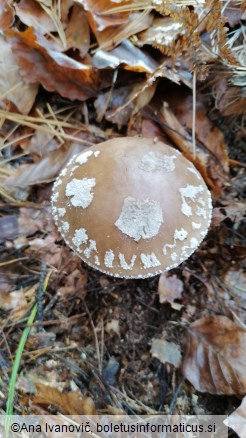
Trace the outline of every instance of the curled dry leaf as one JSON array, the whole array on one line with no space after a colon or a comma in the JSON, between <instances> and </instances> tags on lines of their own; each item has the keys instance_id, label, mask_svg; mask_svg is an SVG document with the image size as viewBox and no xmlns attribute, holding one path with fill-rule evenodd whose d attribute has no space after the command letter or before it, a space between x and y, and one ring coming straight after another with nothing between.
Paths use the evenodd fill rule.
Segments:
<instances>
[{"instance_id":1,"label":"curled dry leaf","mask_svg":"<svg viewBox=\"0 0 246 438\"><path fill-rule=\"evenodd\" d=\"M93 58L93 65L99 69L106 68L116 68L121 65L125 65L125 69L140 72L153 73L158 66L158 64L150 55L146 54L141 50L136 47L127 39L118 46L109 52L107 52L104 50L98 50L95 54Z\"/></svg>"},{"instance_id":2,"label":"curled dry leaf","mask_svg":"<svg viewBox=\"0 0 246 438\"><path fill-rule=\"evenodd\" d=\"M182 366L182 370L184 375L194 386L199 392L208 392L212 394L231 394L242 395L246 393L246 331L228 318L224 316L212 316L202 318L191 324L187 331L186 350Z\"/></svg>"},{"instance_id":3,"label":"curled dry leaf","mask_svg":"<svg viewBox=\"0 0 246 438\"><path fill-rule=\"evenodd\" d=\"M23 32L12 30L7 31L7 36L20 67L22 76L28 83L37 82L41 83L46 90L58 92L62 96L73 100L77 99L82 101L90 97L97 95L100 84L100 80L99 73L89 64L85 64L74 59L62 53L58 50L53 50L49 44L49 41L43 36L34 31L31 27Z\"/></svg>"},{"instance_id":4,"label":"curled dry leaf","mask_svg":"<svg viewBox=\"0 0 246 438\"><path fill-rule=\"evenodd\" d=\"M153 339L152 342L151 348L151 352L152 356L158 359L163 363L167 363L172 364L175 368L179 367L179 366L181 362L181 354L180 349L178 345L172 342L169 342L164 339Z\"/></svg>"},{"instance_id":5,"label":"curled dry leaf","mask_svg":"<svg viewBox=\"0 0 246 438\"><path fill-rule=\"evenodd\" d=\"M20 112L24 114L28 114L34 103L38 90L38 85L35 80L31 81L33 83L27 84L25 83L20 73L19 66L16 57L12 52L10 42L0 35L0 90L1 100L6 99L14 104Z\"/></svg>"},{"instance_id":6,"label":"curled dry leaf","mask_svg":"<svg viewBox=\"0 0 246 438\"><path fill-rule=\"evenodd\" d=\"M50 386L39 383L35 385L37 393L32 399L32 403L48 407L50 405L56 406L60 412L66 415L96 415L96 410L93 401L90 397L83 396L83 395L77 392L69 391L71 392L61 392L55 388Z\"/></svg>"},{"instance_id":7,"label":"curled dry leaf","mask_svg":"<svg viewBox=\"0 0 246 438\"><path fill-rule=\"evenodd\" d=\"M174 300L179 299L182 297L183 287L183 282L176 277L178 276L174 275L168 276L168 274L166 273L162 273L159 278L158 287L159 299L160 303L173 303Z\"/></svg>"}]
</instances>

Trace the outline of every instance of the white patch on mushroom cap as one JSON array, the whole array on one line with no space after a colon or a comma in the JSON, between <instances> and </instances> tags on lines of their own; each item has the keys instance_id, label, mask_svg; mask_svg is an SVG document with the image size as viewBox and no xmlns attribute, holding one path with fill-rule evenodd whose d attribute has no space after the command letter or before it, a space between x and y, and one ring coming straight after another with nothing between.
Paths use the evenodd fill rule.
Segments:
<instances>
[{"instance_id":1,"label":"white patch on mushroom cap","mask_svg":"<svg viewBox=\"0 0 246 438\"><path fill-rule=\"evenodd\" d=\"M177 253L175 252L174 252L171 254L171 258L174 262L177 258Z\"/></svg>"},{"instance_id":2,"label":"white patch on mushroom cap","mask_svg":"<svg viewBox=\"0 0 246 438\"><path fill-rule=\"evenodd\" d=\"M145 269L151 268L154 267L159 266L161 265L160 261L159 261L154 253L148 254L143 254L143 252L140 256L142 262Z\"/></svg>"},{"instance_id":3,"label":"white patch on mushroom cap","mask_svg":"<svg viewBox=\"0 0 246 438\"><path fill-rule=\"evenodd\" d=\"M74 207L78 207L87 208L91 203L93 199L94 194L91 191L94 186L95 188L96 182L95 178L89 178L77 179L75 178L67 184L66 189L66 195L67 197L71 197L71 203Z\"/></svg>"},{"instance_id":4,"label":"white patch on mushroom cap","mask_svg":"<svg viewBox=\"0 0 246 438\"><path fill-rule=\"evenodd\" d=\"M90 149L89 151L84 152L78 155L76 158L75 162L81 165L86 163L87 162L89 157L94 154L93 153Z\"/></svg>"},{"instance_id":5,"label":"white patch on mushroom cap","mask_svg":"<svg viewBox=\"0 0 246 438\"><path fill-rule=\"evenodd\" d=\"M74 174L75 170L77 170L78 167L79 169L79 165L74 165L76 166L73 166L70 172L70 177Z\"/></svg>"},{"instance_id":6,"label":"white patch on mushroom cap","mask_svg":"<svg viewBox=\"0 0 246 438\"><path fill-rule=\"evenodd\" d=\"M94 154L95 157L98 157L101 152L102 151L97 150L99 151L95 151Z\"/></svg>"},{"instance_id":7,"label":"white patch on mushroom cap","mask_svg":"<svg viewBox=\"0 0 246 438\"><path fill-rule=\"evenodd\" d=\"M193 237L192 239L191 237L190 244L190 248L194 249L194 248L198 247L199 243L197 239Z\"/></svg>"},{"instance_id":8,"label":"white patch on mushroom cap","mask_svg":"<svg viewBox=\"0 0 246 438\"><path fill-rule=\"evenodd\" d=\"M200 229L201 225L201 223L192 222L192 228L195 229L193 230Z\"/></svg>"},{"instance_id":9,"label":"white patch on mushroom cap","mask_svg":"<svg viewBox=\"0 0 246 438\"><path fill-rule=\"evenodd\" d=\"M186 187L182 188L179 189L182 201L181 209L182 213L189 217L190 216L192 216L192 209L187 203L185 198L189 198L194 202L197 195L199 193L203 191L204 191L204 187L202 185L198 186L193 186L188 184Z\"/></svg>"},{"instance_id":10,"label":"white patch on mushroom cap","mask_svg":"<svg viewBox=\"0 0 246 438\"><path fill-rule=\"evenodd\" d=\"M65 234L66 233L69 231L70 226L68 222L66 221L65 220L62 224L62 230Z\"/></svg>"},{"instance_id":11,"label":"white patch on mushroom cap","mask_svg":"<svg viewBox=\"0 0 246 438\"><path fill-rule=\"evenodd\" d=\"M86 230L83 228L79 228L81 229L76 229L74 235L72 239L72 241L77 248L78 250L80 246L80 245L87 242L88 238L88 236Z\"/></svg>"},{"instance_id":12,"label":"white patch on mushroom cap","mask_svg":"<svg viewBox=\"0 0 246 438\"><path fill-rule=\"evenodd\" d=\"M105 252L104 260L104 263L106 267L111 268L113 267L113 262L115 257L114 253L111 249Z\"/></svg>"},{"instance_id":13,"label":"white patch on mushroom cap","mask_svg":"<svg viewBox=\"0 0 246 438\"><path fill-rule=\"evenodd\" d=\"M59 177L55 182L53 186L54 190L55 189L62 184L62 181Z\"/></svg>"},{"instance_id":14,"label":"white patch on mushroom cap","mask_svg":"<svg viewBox=\"0 0 246 438\"><path fill-rule=\"evenodd\" d=\"M174 233L174 239L176 240L180 240L182 241L187 238L188 232L182 228L180 229L176 229Z\"/></svg>"},{"instance_id":15,"label":"white patch on mushroom cap","mask_svg":"<svg viewBox=\"0 0 246 438\"><path fill-rule=\"evenodd\" d=\"M157 201L148 199L143 200L139 200L132 197L127 197L124 201L121 213L119 217L115 223L116 227L125 234L137 241L138 241L142 238L144 239L148 239L157 235L159 231L160 227L163 222L163 218L161 206Z\"/></svg>"},{"instance_id":16,"label":"white patch on mushroom cap","mask_svg":"<svg viewBox=\"0 0 246 438\"><path fill-rule=\"evenodd\" d=\"M141 161L138 167L146 171L153 171L163 169L167 171L171 171L175 170L175 166L174 161L177 157L175 156L171 156L163 155L156 153L152 151L143 156Z\"/></svg>"},{"instance_id":17,"label":"white patch on mushroom cap","mask_svg":"<svg viewBox=\"0 0 246 438\"><path fill-rule=\"evenodd\" d=\"M90 240L89 243L89 247L84 250L84 256L85 254L86 258L89 258L91 256L91 252L94 251L98 252L97 251L96 242L95 240Z\"/></svg>"},{"instance_id":18,"label":"white patch on mushroom cap","mask_svg":"<svg viewBox=\"0 0 246 438\"><path fill-rule=\"evenodd\" d=\"M132 256L130 264L127 263L125 259L124 254L120 253L119 252L119 257L120 265L123 269L127 270L129 269L130 271L133 267L136 259L136 255L134 255Z\"/></svg>"},{"instance_id":19,"label":"white patch on mushroom cap","mask_svg":"<svg viewBox=\"0 0 246 438\"><path fill-rule=\"evenodd\" d=\"M59 192L55 192L51 197L51 199L52 203L58 202L57 201L59 197Z\"/></svg>"},{"instance_id":20,"label":"white patch on mushroom cap","mask_svg":"<svg viewBox=\"0 0 246 438\"><path fill-rule=\"evenodd\" d=\"M60 173L60 177L62 177L66 176L67 172L67 167L65 167Z\"/></svg>"},{"instance_id":21,"label":"white patch on mushroom cap","mask_svg":"<svg viewBox=\"0 0 246 438\"><path fill-rule=\"evenodd\" d=\"M188 234L188 232L182 228L180 229L176 229L173 236L173 243L171 244L165 244L163 248L163 254L166 255L167 253L167 248L171 248L171 249L176 247L176 241L178 240L182 241L186 239Z\"/></svg>"},{"instance_id":22,"label":"white patch on mushroom cap","mask_svg":"<svg viewBox=\"0 0 246 438\"><path fill-rule=\"evenodd\" d=\"M66 213L66 209L64 208L57 208L57 213L59 217L64 217Z\"/></svg>"},{"instance_id":23,"label":"white patch on mushroom cap","mask_svg":"<svg viewBox=\"0 0 246 438\"><path fill-rule=\"evenodd\" d=\"M96 254L95 259L95 264L98 266L100 266L100 263L99 258Z\"/></svg>"},{"instance_id":24,"label":"white patch on mushroom cap","mask_svg":"<svg viewBox=\"0 0 246 438\"><path fill-rule=\"evenodd\" d=\"M205 208L200 208L202 207L197 206L196 210L196 214L201 217L202 216L205 220L207 216L207 213Z\"/></svg>"}]
</instances>

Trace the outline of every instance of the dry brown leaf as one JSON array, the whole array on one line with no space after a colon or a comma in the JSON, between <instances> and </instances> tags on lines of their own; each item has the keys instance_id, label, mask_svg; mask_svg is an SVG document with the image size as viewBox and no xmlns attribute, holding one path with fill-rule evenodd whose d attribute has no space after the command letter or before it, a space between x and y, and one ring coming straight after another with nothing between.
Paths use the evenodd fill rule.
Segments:
<instances>
[{"instance_id":1,"label":"dry brown leaf","mask_svg":"<svg viewBox=\"0 0 246 438\"><path fill-rule=\"evenodd\" d=\"M145 53L141 50L134 46L130 41L126 40L112 50L108 52L104 50L98 50L95 54L93 58L93 65L99 69L105 68L109 68L109 67L114 69L121 65L124 66L125 64L125 69L133 71L140 72L153 73L156 68L158 67L158 63L149 55Z\"/></svg>"},{"instance_id":2,"label":"dry brown leaf","mask_svg":"<svg viewBox=\"0 0 246 438\"><path fill-rule=\"evenodd\" d=\"M89 21L93 31L95 32L97 31L101 32L109 27L116 26L127 23L129 16L128 12L118 13L114 13L116 14L111 13L107 15L103 14L102 16L101 14L108 10L113 8L115 6L115 2L110 0L97 0L96 2L93 0L81 0L82 5L83 3L84 8L88 13ZM129 0L122 0L121 5L129 4ZM130 0L131 3L134 0Z\"/></svg>"},{"instance_id":3,"label":"dry brown leaf","mask_svg":"<svg viewBox=\"0 0 246 438\"><path fill-rule=\"evenodd\" d=\"M152 21L152 15L140 12L137 12L130 15L127 23L120 26L113 26L106 29L101 32L95 31L95 34L101 50L110 50L114 48L118 44L124 41L126 41L132 36L148 28Z\"/></svg>"},{"instance_id":4,"label":"dry brown leaf","mask_svg":"<svg viewBox=\"0 0 246 438\"><path fill-rule=\"evenodd\" d=\"M168 276L168 274L164 273L162 274L161 274L159 278L158 287L159 299L160 303L173 303L174 300L179 299L182 297L183 287L183 283L182 281L178 279L176 275Z\"/></svg>"},{"instance_id":5,"label":"dry brown leaf","mask_svg":"<svg viewBox=\"0 0 246 438\"><path fill-rule=\"evenodd\" d=\"M117 88L112 93L108 92L100 95L94 104L98 114L98 119L101 120L104 113L106 119L114 123L116 123L119 129L123 126L127 124L131 116L136 113L151 100L155 92L157 84L154 82L148 86L147 81L142 81L135 84Z\"/></svg>"},{"instance_id":6,"label":"dry brown leaf","mask_svg":"<svg viewBox=\"0 0 246 438\"><path fill-rule=\"evenodd\" d=\"M75 154L81 152L81 145L75 144L72 145L66 144L59 149L52 152L40 160L33 164L25 164L20 166L17 171L5 180L5 186L26 186L30 185L39 184L50 181L55 178L55 177L65 165L70 158Z\"/></svg>"},{"instance_id":7,"label":"dry brown leaf","mask_svg":"<svg viewBox=\"0 0 246 438\"><path fill-rule=\"evenodd\" d=\"M167 363L172 364L175 368L179 367L179 366L181 362L181 354L180 349L178 345L172 342L168 342L164 339L153 339L152 342L151 348L151 352L152 356L158 359L163 363Z\"/></svg>"},{"instance_id":8,"label":"dry brown leaf","mask_svg":"<svg viewBox=\"0 0 246 438\"><path fill-rule=\"evenodd\" d=\"M36 238L29 241L29 247L26 253L28 257L29 255L32 259L35 258L44 262L49 266L58 268L62 265L63 259L63 247L59 246L56 241L57 241L57 234L50 233L44 238Z\"/></svg>"},{"instance_id":9,"label":"dry brown leaf","mask_svg":"<svg viewBox=\"0 0 246 438\"><path fill-rule=\"evenodd\" d=\"M4 31L9 28L13 24L14 18L14 10L10 4L10 2L6 0L0 0L0 28L3 32Z\"/></svg>"},{"instance_id":10,"label":"dry brown leaf","mask_svg":"<svg viewBox=\"0 0 246 438\"><path fill-rule=\"evenodd\" d=\"M186 351L182 366L182 370L184 375L193 385L199 392L208 392L212 394L229 394L244 395L246 392L246 331L228 318L224 316L212 316L202 318L191 324L187 331Z\"/></svg>"},{"instance_id":11,"label":"dry brown leaf","mask_svg":"<svg viewBox=\"0 0 246 438\"><path fill-rule=\"evenodd\" d=\"M11 239L18 235L18 220L16 215L7 215L9 216L4 216L0 218L0 242L2 242L8 239Z\"/></svg>"},{"instance_id":12,"label":"dry brown leaf","mask_svg":"<svg viewBox=\"0 0 246 438\"><path fill-rule=\"evenodd\" d=\"M220 195L221 191L220 187L216 186L215 184L208 175L206 168L206 163L207 155L201 149L194 159L192 148L192 142L190 137L185 129L178 119L171 110L166 103L164 103L158 115L164 131L171 139L175 145L179 148L186 158L192 162L201 174L206 183L212 190L215 195Z\"/></svg>"},{"instance_id":13,"label":"dry brown leaf","mask_svg":"<svg viewBox=\"0 0 246 438\"><path fill-rule=\"evenodd\" d=\"M26 306L27 305L27 301L23 290L18 290L10 292L6 292L2 290L1 289L0 298L0 309L7 311L14 309L22 308Z\"/></svg>"},{"instance_id":14,"label":"dry brown leaf","mask_svg":"<svg viewBox=\"0 0 246 438\"><path fill-rule=\"evenodd\" d=\"M110 50L121 42L126 40L131 36L148 28L152 21L152 17L150 13L135 12L135 13L122 12L105 14L105 11L109 10L117 6L115 0L100 0L96 2L93 0L83 0L81 1L86 11L88 21L101 49ZM125 4L128 5L134 1L132 0L121 0L121 7Z\"/></svg>"},{"instance_id":15,"label":"dry brown leaf","mask_svg":"<svg viewBox=\"0 0 246 438\"><path fill-rule=\"evenodd\" d=\"M242 401L240 405L224 422L227 426L231 428L238 434L239 438L246 438L246 395L242 400Z\"/></svg>"},{"instance_id":16,"label":"dry brown leaf","mask_svg":"<svg viewBox=\"0 0 246 438\"><path fill-rule=\"evenodd\" d=\"M41 34L45 34L49 32L54 32L56 29L54 22L44 10L38 1L30 0L20 0L20 3L15 3L15 7L16 13L20 20L26 25L34 28L40 32Z\"/></svg>"},{"instance_id":17,"label":"dry brown leaf","mask_svg":"<svg viewBox=\"0 0 246 438\"><path fill-rule=\"evenodd\" d=\"M196 137L220 162L226 172L228 172L229 167L228 158L228 152L225 143L224 137L220 129L214 126L207 116L205 107L199 97L196 100L195 112L196 110L196 122L195 127ZM167 100L179 121L191 131L192 129L192 122L193 108L192 95L189 93L182 93L180 92L168 97Z\"/></svg>"},{"instance_id":18,"label":"dry brown leaf","mask_svg":"<svg viewBox=\"0 0 246 438\"><path fill-rule=\"evenodd\" d=\"M97 95L100 84L100 80L99 73L89 64L85 64L74 59L62 53L58 50L53 50L47 39L43 35L34 32L33 28L29 28L23 32L11 30L7 31L7 36L13 51L18 60L19 66L23 77L28 83L37 82L41 83L46 90L58 92L62 96L73 100L77 99L82 101L90 97Z\"/></svg>"},{"instance_id":19,"label":"dry brown leaf","mask_svg":"<svg viewBox=\"0 0 246 438\"><path fill-rule=\"evenodd\" d=\"M48 407L50 405L56 406L60 412L66 415L96 415L96 410L92 399L81 394L77 392L69 391L71 392L61 392L55 388L50 386L37 383L36 388L37 393L32 399L32 403Z\"/></svg>"},{"instance_id":20,"label":"dry brown leaf","mask_svg":"<svg viewBox=\"0 0 246 438\"><path fill-rule=\"evenodd\" d=\"M65 30L66 39L67 45L66 49L72 48L74 49L78 49L80 53L81 59L88 53L90 42L90 31L88 22L86 18L85 12L79 4L74 4L70 16L68 24Z\"/></svg>"},{"instance_id":21,"label":"dry brown leaf","mask_svg":"<svg viewBox=\"0 0 246 438\"><path fill-rule=\"evenodd\" d=\"M227 81L225 77L219 77L219 79L215 85L216 95L216 101L217 107L221 113L225 116L237 115L244 114L246 106L245 88L243 85L245 85L245 80L242 72L243 70L243 66L241 71L240 68L238 73L239 79L238 79L240 83L240 77L242 76L242 86L232 86L228 87ZM236 69L234 72L236 78Z\"/></svg>"},{"instance_id":22,"label":"dry brown leaf","mask_svg":"<svg viewBox=\"0 0 246 438\"><path fill-rule=\"evenodd\" d=\"M147 44L155 46L160 44L164 49L165 45L167 48L178 37L180 33L183 33L182 28L182 24L175 21L170 17L165 16L167 17L155 18L152 23L148 28L148 29L138 34L138 38L137 43L140 47Z\"/></svg>"},{"instance_id":23,"label":"dry brown leaf","mask_svg":"<svg viewBox=\"0 0 246 438\"><path fill-rule=\"evenodd\" d=\"M143 118L142 121L141 127L142 133L142 137L155 139L155 138L165 143L169 144L170 142L168 138L163 132L157 124L158 123L156 123L150 119L146 118Z\"/></svg>"},{"instance_id":24,"label":"dry brown leaf","mask_svg":"<svg viewBox=\"0 0 246 438\"><path fill-rule=\"evenodd\" d=\"M19 209L18 226L18 233L22 235L29 236L34 235L37 231L46 232L50 232L54 229L51 224L52 222L52 216L48 205L44 205L44 207L36 208L26 208L24 207Z\"/></svg>"},{"instance_id":25,"label":"dry brown leaf","mask_svg":"<svg viewBox=\"0 0 246 438\"><path fill-rule=\"evenodd\" d=\"M48 131L44 131L37 129L32 136L30 141L27 145L23 144L21 145L24 150L38 155L41 157L57 149L58 147L57 140L52 133ZM44 125L39 125L42 127L47 127Z\"/></svg>"},{"instance_id":26,"label":"dry brown leaf","mask_svg":"<svg viewBox=\"0 0 246 438\"><path fill-rule=\"evenodd\" d=\"M10 42L4 38L4 36L0 35L0 101L3 101L5 99L13 103L20 112L24 114L28 114L34 103L38 90L38 85L34 79L31 84L27 84L25 83L20 73L19 66L16 57L12 52Z\"/></svg>"},{"instance_id":27,"label":"dry brown leaf","mask_svg":"<svg viewBox=\"0 0 246 438\"><path fill-rule=\"evenodd\" d=\"M213 213L213 218L212 216L213 224L214 226L218 226L224 220L229 218L233 223L237 223L241 221L243 218L245 214L246 208L246 201L242 200L231 200L227 202L223 201L223 207L220 207L214 208Z\"/></svg>"}]
</instances>

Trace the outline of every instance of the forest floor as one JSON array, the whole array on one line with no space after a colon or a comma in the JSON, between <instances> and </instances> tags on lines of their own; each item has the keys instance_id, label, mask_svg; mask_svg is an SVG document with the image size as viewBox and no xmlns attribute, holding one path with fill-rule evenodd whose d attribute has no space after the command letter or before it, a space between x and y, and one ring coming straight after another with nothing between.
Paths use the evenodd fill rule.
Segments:
<instances>
[{"instance_id":1,"label":"forest floor","mask_svg":"<svg viewBox=\"0 0 246 438\"><path fill-rule=\"evenodd\" d=\"M0 202L0 363L1 367L0 404L2 413L31 414L61 413L65 415L81 414L169 414L230 415L241 405L241 415L246 417L246 300L245 249L245 110L245 53L238 50L244 43L245 13L242 1L219 10L214 1L205 2L204 11L187 1L182 11L167 5L131 11L134 1L120 2L125 9L102 16L113 4L109 1L98 2L97 7L87 0L80 3L66 2L59 14L55 7L41 5L29 0L21 0L18 4L5 6L5 13L0 12L1 73L0 78L1 109L0 160L1 197ZM53 221L50 202L52 183L70 157L92 145L116 136L136 136L157 138L178 148L200 171L211 192L213 200L213 218L208 234L196 252L178 267L157 277L141 280L113 278L86 266L65 244ZM203 19L208 12L217 19L219 55L214 60L212 33L216 25ZM165 32L160 44L160 23ZM172 54L173 47L180 51L178 56ZM137 27L129 26L132 19Z\"/></svg>"}]
</instances>

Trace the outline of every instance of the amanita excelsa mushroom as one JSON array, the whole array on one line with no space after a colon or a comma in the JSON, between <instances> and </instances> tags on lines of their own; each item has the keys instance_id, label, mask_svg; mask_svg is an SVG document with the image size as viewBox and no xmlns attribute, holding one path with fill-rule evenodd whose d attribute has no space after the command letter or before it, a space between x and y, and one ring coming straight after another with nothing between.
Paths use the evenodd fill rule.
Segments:
<instances>
[{"instance_id":1,"label":"amanita excelsa mushroom","mask_svg":"<svg viewBox=\"0 0 246 438\"><path fill-rule=\"evenodd\" d=\"M148 139L127 137L114 139L95 145L88 150L73 157L60 174L54 185L52 200L52 209L56 224L66 243L89 265L109 275L128 278L141 278L150 277L171 269L177 266L191 255L199 245L207 233L211 218L212 207L210 194L201 176L192 163L187 160L175 149L161 142Z\"/></svg>"}]
</instances>

